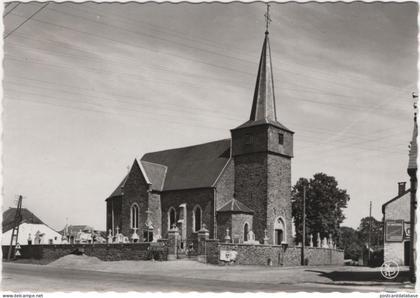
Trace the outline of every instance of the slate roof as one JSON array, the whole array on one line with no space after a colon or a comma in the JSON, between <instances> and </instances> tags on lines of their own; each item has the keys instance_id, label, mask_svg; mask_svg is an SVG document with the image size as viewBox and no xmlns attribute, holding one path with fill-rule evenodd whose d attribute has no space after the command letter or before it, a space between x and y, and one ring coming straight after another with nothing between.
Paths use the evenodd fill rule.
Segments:
<instances>
[{"instance_id":1,"label":"slate roof","mask_svg":"<svg viewBox=\"0 0 420 298\"><path fill-rule=\"evenodd\" d=\"M275 96L274 89L274 84L272 68L271 53L268 30L266 31L260 58L256 83L255 86L252 106L249 120L238 127L236 129L265 124L270 124L292 133L294 133L279 122L278 123L277 117Z\"/></svg>"},{"instance_id":2,"label":"slate roof","mask_svg":"<svg viewBox=\"0 0 420 298\"><path fill-rule=\"evenodd\" d=\"M399 199L404 196L412 190L410 189L407 190L402 193L403 194L398 195L385 203L382 206L382 213L385 214L385 210L386 206L392 202L393 202Z\"/></svg>"},{"instance_id":3,"label":"slate roof","mask_svg":"<svg viewBox=\"0 0 420 298\"><path fill-rule=\"evenodd\" d=\"M123 195L123 189L128 177L128 174L127 174L120 183L117 187L112 193L109 197L109 198Z\"/></svg>"},{"instance_id":4,"label":"slate roof","mask_svg":"<svg viewBox=\"0 0 420 298\"><path fill-rule=\"evenodd\" d=\"M217 178L230 158L230 139L225 139L217 141L186 147L154 152L145 154L141 159L142 164L147 162L165 166L167 169L162 191L212 187ZM153 169L154 173L162 174L162 169ZM156 179L160 184L160 179Z\"/></svg>"},{"instance_id":5,"label":"slate roof","mask_svg":"<svg viewBox=\"0 0 420 298\"><path fill-rule=\"evenodd\" d=\"M255 126L265 124L270 124L274 126L282 129L291 133L295 133L293 131L289 129L285 126L279 122L278 121L263 119L261 120L256 121L252 120L249 120L241 125L235 128L235 129L239 129L247 127Z\"/></svg>"},{"instance_id":6,"label":"slate roof","mask_svg":"<svg viewBox=\"0 0 420 298\"><path fill-rule=\"evenodd\" d=\"M243 213L252 214L255 212L249 208L244 204L234 198L231 200L219 209L217 212L222 212L239 213Z\"/></svg>"},{"instance_id":7,"label":"slate roof","mask_svg":"<svg viewBox=\"0 0 420 298\"><path fill-rule=\"evenodd\" d=\"M3 213L2 229L3 233L4 233L14 227L14 223L16 211L17 208L10 208L4 212ZM35 224L44 224L41 220L30 211L26 208L22 208L21 210L22 220L21 222L23 222Z\"/></svg>"},{"instance_id":8,"label":"slate roof","mask_svg":"<svg viewBox=\"0 0 420 298\"><path fill-rule=\"evenodd\" d=\"M163 189L164 184L167 171L167 167L163 165L155 163L144 161L140 161L149 179L152 184L152 188L153 190L162 191Z\"/></svg>"}]
</instances>

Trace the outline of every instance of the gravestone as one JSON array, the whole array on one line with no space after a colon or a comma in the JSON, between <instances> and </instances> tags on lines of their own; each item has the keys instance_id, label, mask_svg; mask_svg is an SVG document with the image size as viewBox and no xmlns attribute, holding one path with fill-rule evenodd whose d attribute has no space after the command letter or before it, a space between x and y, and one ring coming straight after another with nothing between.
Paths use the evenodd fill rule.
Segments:
<instances>
[{"instance_id":1,"label":"gravestone","mask_svg":"<svg viewBox=\"0 0 420 298\"><path fill-rule=\"evenodd\" d=\"M255 235L253 231L251 229L248 233L248 240L243 243L246 244L259 244L259 242L255 240Z\"/></svg>"}]
</instances>

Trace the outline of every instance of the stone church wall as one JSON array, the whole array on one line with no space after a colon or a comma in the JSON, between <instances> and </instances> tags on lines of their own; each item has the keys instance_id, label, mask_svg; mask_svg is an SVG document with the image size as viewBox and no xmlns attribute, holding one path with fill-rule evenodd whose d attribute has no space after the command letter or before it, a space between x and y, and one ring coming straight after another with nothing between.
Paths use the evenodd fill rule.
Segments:
<instances>
[{"instance_id":1,"label":"stone church wall","mask_svg":"<svg viewBox=\"0 0 420 298\"><path fill-rule=\"evenodd\" d=\"M229 228L232 232L232 215L228 213L218 213L217 216L217 238L221 239L223 240L226 235L226 229Z\"/></svg>"},{"instance_id":2,"label":"stone church wall","mask_svg":"<svg viewBox=\"0 0 420 298\"><path fill-rule=\"evenodd\" d=\"M155 235L160 234L161 237L162 235L162 220L161 199L161 195L158 193L151 193L151 195L149 199L149 209L151 212L150 216L153 226L153 232Z\"/></svg>"},{"instance_id":3,"label":"stone church wall","mask_svg":"<svg viewBox=\"0 0 420 298\"><path fill-rule=\"evenodd\" d=\"M124 194L122 200L122 209L121 214L122 222L122 226L120 226L120 232L125 236L130 237L134 231L131 228L131 221L130 217L131 207L134 203L138 204L140 210L139 219L139 227L138 234L141 239L143 237L143 233L141 229L145 226L147 216L146 211L148 207L149 200L148 199L148 185L145 180L137 163L135 163L132 169L123 189Z\"/></svg>"},{"instance_id":4,"label":"stone church wall","mask_svg":"<svg viewBox=\"0 0 420 298\"><path fill-rule=\"evenodd\" d=\"M202 188L198 189L179 190L171 191L166 191L161 194L162 226L162 237L167 238L168 226L168 212L169 208L174 207L177 211L177 217L179 212L178 207L182 204L186 203L187 209L187 238L191 238L193 231L193 208L197 205L199 205L202 211L202 221L210 232L210 237L213 237L213 231L214 225L213 221L214 207L213 203L214 199L214 189L210 188Z\"/></svg>"},{"instance_id":5,"label":"stone church wall","mask_svg":"<svg viewBox=\"0 0 420 298\"><path fill-rule=\"evenodd\" d=\"M238 237L241 244L244 240L244 227L245 223L248 223L248 229L251 229L253 225L253 215L249 214L233 214L232 217L231 240L235 241Z\"/></svg>"},{"instance_id":6,"label":"stone church wall","mask_svg":"<svg viewBox=\"0 0 420 298\"><path fill-rule=\"evenodd\" d=\"M289 245L293 245L291 202L291 160L281 156L270 154L268 157L268 178L267 176L268 184L268 195L267 218L267 226L269 241L269 243L274 244L274 224L277 218L281 217L286 225L285 230L285 240Z\"/></svg>"},{"instance_id":7,"label":"stone church wall","mask_svg":"<svg viewBox=\"0 0 420 298\"><path fill-rule=\"evenodd\" d=\"M216 185L216 210L217 210L222 207L229 201L233 198L234 192L234 163L233 159L231 159L219 179Z\"/></svg>"},{"instance_id":8,"label":"stone church wall","mask_svg":"<svg viewBox=\"0 0 420 298\"><path fill-rule=\"evenodd\" d=\"M265 198L267 198L267 154L263 152L264 153L259 153L237 156L235 158L235 187L236 199L244 204L249 208L255 212L252 230L255 234L255 238L259 241L264 238L264 231L266 227L267 209L267 202Z\"/></svg>"}]
</instances>

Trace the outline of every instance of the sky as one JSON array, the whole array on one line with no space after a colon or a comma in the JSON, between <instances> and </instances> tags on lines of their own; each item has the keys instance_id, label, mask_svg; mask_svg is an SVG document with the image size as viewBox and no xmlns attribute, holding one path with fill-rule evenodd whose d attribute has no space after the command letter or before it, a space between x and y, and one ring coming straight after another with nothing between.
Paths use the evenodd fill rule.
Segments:
<instances>
[{"instance_id":1,"label":"sky","mask_svg":"<svg viewBox=\"0 0 420 298\"><path fill-rule=\"evenodd\" d=\"M230 130L248 120L265 28L264 12L266 8L263 3L196 4L146 3L50 3L22 25L20 25L45 4L40 2L20 3L14 2L6 6L4 19L5 33L3 71L3 210L15 205L17 196L24 195L23 204L54 229L62 229L66 223L91 225L104 231L106 218L105 201L125 175L133 161L148 152L197 144L230 137ZM311 178L315 173L323 172L336 178L340 188L346 189L350 197L343 225L357 228L361 218L369 215L369 200L373 203L372 216L382 219L381 205L397 195L397 182L410 180L407 174L408 149L413 127L413 107L412 92L417 90L417 4L413 2L397 3L271 3L270 35L278 120L294 132L294 157L292 161L292 185L301 177Z\"/></svg>"}]
</instances>

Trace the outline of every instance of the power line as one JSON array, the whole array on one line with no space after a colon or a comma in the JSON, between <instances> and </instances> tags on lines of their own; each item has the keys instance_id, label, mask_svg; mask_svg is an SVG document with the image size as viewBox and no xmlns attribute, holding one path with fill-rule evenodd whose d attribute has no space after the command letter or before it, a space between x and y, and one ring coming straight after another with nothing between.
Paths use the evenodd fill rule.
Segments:
<instances>
[{"instance_id":1,"label":"power line","mask_svg":"<svg viewBox=\"0 0 420 298\"><path fill-rule=\"evenodd\" d=\"M155 25L156 24L151 24L142 20L129 18L127 15L121 16L123 15L116 14L114 10L112 12L112 16L102 14L98 14L97 11L91 11L88 7L84 6L83 9L64 4L59 4L65 7L78 11L92 15L97 16L108 18L115 18L122 23L131 24L138 26L138 23L146 24L150 26L159 28L171 33L162 32L167 34L171 34L175 33L180 36L175 38L181 38L179 39L189 40L198 43L207 43L216 48L221 49L224 51L228 50L224 47L222 47L214 41L203 39L198 39L188 38L182 33ZM316 73L337 78L337 74L335 73L332 75L326 72L323 72L318 69L313 68L308 66L304 64L292 63L284 61L279 64L286 64L295 66L297 65L302 66ZM246 59L239 58L236 56L228 56L224 54L223 55L232 59L239 59L243 62L251 63L254 64L254 58L259 56L259 53L252 54L252 56L248 53L244 54L249 58L253 60L250 61ZM361 78L357 77L356 79L364 82L366 78ZM348 79L349 75L350 74L346 74L345 79ZM284 69L275 67L275 69L284 70ZM245 53L239 51L233 50L236 52ZM215 54L219 54L221 53L212 52ZM348 87L353 88L353 85ZM61 14L65 12L60 11ZM126 30L125 27L121 29ZM397 88L401 91L403 89ZM69 14L67 11L65 14ZM157 30L159 32L163 30ZM353 75L354 79L356 77ZM230 48L229 51L232 51Z\"/></svg>"},{"instance_id":2,"label":"power line","mask_svg":"<svg viewBox=\"0 0 420 298\"><path fill-rule=\"evenodd\" d=\"M130 30L126 28L97 21L97 20L94 21L88 18L78 15L73 14L68 12L64 12L53 8L49 8L50 11L54 11L66 15L79 18L95 24L99 23L105 26L112 27L122 31L133 33L133 34L146 36L150 38L161 40L168 42L177 44L186 47L191 48L202 51L212 54L221 56L237 60L255 65L256 62L217 52L211 51L207 49L198 48L190 45L187 45L171 40L141 32ZM274 69L277 69L283 72L287 72L293 75L306 76L315 79L321 79L318 77L312 76L305 73L299 73L283 68L274 67ZM353 86L346 85L341 82L337 82L332 80L327 80L324 78L323 80L330 83L347 88L364 90L364 89ZM89 13L96 15L94 13Z\"/></svg>"},{"instance_id":3,"label":"power line","mask_svg":"<svg viewBox=\"0 0 420 298\"><path fill-rule=\"evenodd\" d=\"M67 26L57 24L42 20L34 19L34 21L57 27L76 32L92 36L96 38L111 41L116 43L128 45L132 46L156 53L155 50L142 46L117 40L111 38L98 35L90 32L74 29ZM212 67L223 69L248 75L252 76L256 75L253 73L247 72L224 66L214 64L195 59L193 59L180 55L159 51L159 53L165 55L172 56L186 60L203 64L208 65ZM365 89L355 86L347 86L337 82L333 82L333 84L347 88L357 89L365 91L371 92L373 91ZM322 78L306 75L308 74L298 73L285 69L281 69L294 75L298 75L310 77L314 79L323 80ZM83 19L87 18L68 13L60 12L57 10L49 9L60 13L75 16ZM130 32L129 30L125 29L119 29L121 30ZM24 17L16 14L12 14L20 17ZM329 80L325 80L323 81L332 82ZM94 22L88 19L87 19L89 22ZM106 24L104 25L110 26L114 26ZM253 61L249 63L255 64ZM136 32L132 32L136 34Z\"/></svg>"},{"instance_id":4,"label":"power line","mask_svg":"<svg viewBox=\"0 0 420 298\"><path fill-rule=\"evenodd\" d=\"M13 100L25 101L55 106L57 107L74 109L84 111L97 112L95 113L106 114L119 115L122 113L111 113L108 111L99 110L95 109L88 109L84 107L79 107L57 104L50 102L33 100L29 99L22 99L16 98ZM350 145L346 147L351 147L359 150L366 151L372 151L390 153L402 153L400 152L393 152L384 150L374 149L360 147L350 146ZM210 129L214 129L218 130L225 129L225 127L219 127L202 125L202 121L194 123L194 127L200 127ZM189 126L193 125L190 123L175 121L171 119L165 119L165 122L172 123L184 126ZM131 108L127 109L120 107L115 107L112 109L115 109L127 112L144 112L143 110L139 110ZM162 119L160 118L150 117L151 113L143 113L142 117L147 116L145 117L157 120ZM37 94L43 98L47 98L58 99L55 97L46 96L42 94ZM104 107L100 106L90 103L86 103L98 108ZM302 142L317 144L317 142L313 142L308 140ZM131 115L134 117L138 117L138 115L134 115L131 113L124 113L127 115ZM37 95L36 93L23 92L28 94ZM167 114L165 115L172 116Z\"/></svg>"},{"instance_id":5,"label":"power line","mask_svg":"<svg viewBox=\"0 0 420 298\"><path fill-rule=\"evenodd\" d=\"M49 3L50 2L48 2L43 5L43 6L38 9L24 21L14 29L5 35L4 38L5 39L21 27L27 22L31 19L38 13L46 7Z\"/></svg>"},{"instance_id":6,"label":"power line","mask_svg":"<svg viewBox=\"0 0 420 298\"><path fill-rule=\"evenodd\" d=\"M9 14L20 5L20 1L18 4L17 2L17 5L12 8L7 12L3 15L3 19L4 18ZM6 9L8 5L6 5L5 7ZM9 2L8 4L10 4Z\"/></svg>"},{"instance_id":7,"label":"power line","mask_svg":"<svg viewBox=\"0 0 420 298\"><path fill-rule=\"evenodd\" d=\"M366 107L362 106L342 103L338 103L326 101L319 101L302 97L303 96L297 97L288 95L281 98L288 101L295 99L295 100L309 102L315 104L321 105L325 105L340 109L351 111L365 111ZM158 80L154 80L134 73L130 73L120 72L118 73L99 68L91 67L85 67L83 68L88 69L102 73L108 73L118 75L123 75L137 78L141 80L152 81L159 83L178 84L178 82L171 80L164 80L162 77ZM24 60L18 59L18 58L7 53L6 58L12 60L23 63L31 63L35 64L44 65L48 67L68 69L73 71L73 66L67 65L54 64L33 60L26 59ZM213 87L205 84L195 84L189 81L182 81L181 83L195 87L201 89L206 88L213 89ZM301 92L301 89L285 88L281 89L294 91ZM180 73L178 74L185 75L190 75L194 77L194 74ZM237 82L238 84L242 85L245 83ZM164 71L168 71L170 70L161 69ZM177 71L169 71L172 72L177 73ZM201 75L196 75L199 77Z\"/></svg>"},{"instance_id":8,"label":"power line","mask_svg":"<svg viewBox=\"0 0 420 298\"><path fill-rule=\"evenodd\" d=\"M282 87L281 90L287 90L310 93L313 94L318 94L336 97L344 97L356 99L361 99L363 98L355 97L350 95L334 93L324 92L320 89L318 89L301 85L294 83L300 88L298 89L286 87ZM226 82L227 80L223 78L204 76L196 73L182 72L178 70L173 70L160 66L146 67L142 64L139 68L146 68L150 69L155 70L155 68L165 71L193 77L200 77L213 80ZM62 45L57 42L49 40L45 40L52 43L60 44L56 46L68 49L75 50L79 50L88 54L92 54L89 52L74 46L70 47ZM367 108L363 105L359 105L340 103L330 103L333 105L343 106L345 107L354 108L354 107L362 109ZM60 53L61 56L79 57L83 57L87 59L97 59L102 61L103 57L89 56L82 56L67 54ZM31 48L37 48L46 51L55 52L50 46L46 49L43 47L39 47L31 46ZM235 80L228 80L237 84L246 84L243 80L239 81ZM15 44L15 47L28 48L24 46L13 42L9 42L8 44ZM41 40L29 37L24 37L28 39L42 42ZM126 60L132 61L136 63L138 61L134 59L126 58ZM125 59L118 59L117 61L125 61ZM329 104L329 102L323 102L321 103ZM108 61L116 61L112 59Z\"/></svg>"}]
</instances>

